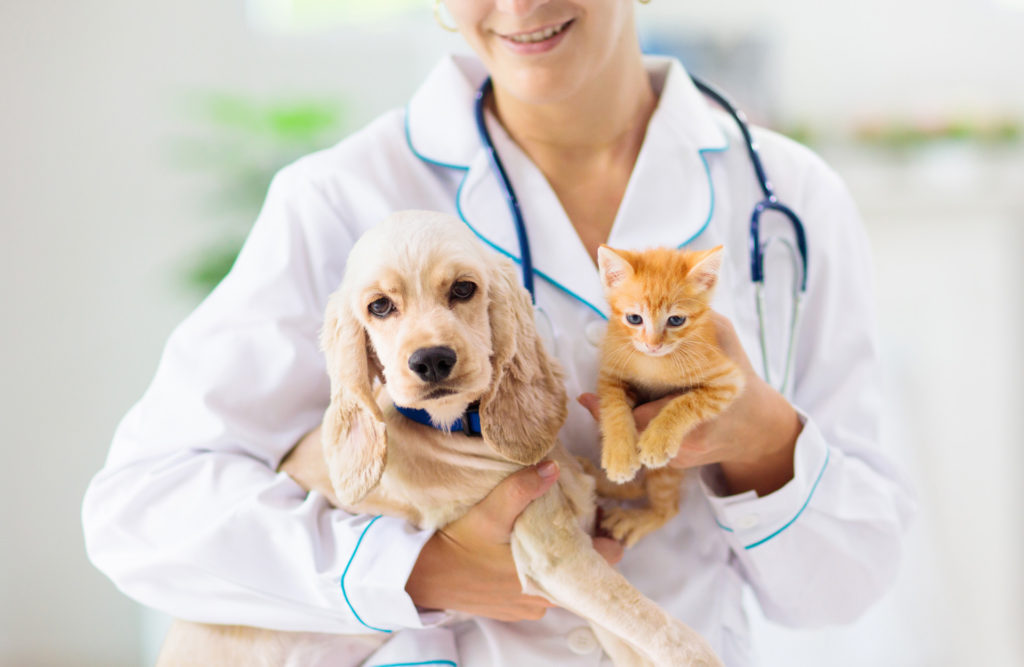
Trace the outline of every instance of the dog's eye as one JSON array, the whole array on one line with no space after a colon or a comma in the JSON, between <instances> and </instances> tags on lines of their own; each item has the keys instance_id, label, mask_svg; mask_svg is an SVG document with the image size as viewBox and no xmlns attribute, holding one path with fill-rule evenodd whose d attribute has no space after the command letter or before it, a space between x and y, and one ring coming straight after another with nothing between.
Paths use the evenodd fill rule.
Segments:
<instances>
[{"instance_id":1,"label":"dog's eye","mask_svg":"<svg viewBox=\"0 0 1024 667\"><path fill-rule=\"evenodd\" d=\"M630 324L635 326L639 325L643 323L643 319L641 315L633 313L628 313L625 317L626 322Z\"/></svg>"},{"instance_id":2,"label":"dog's eye","mask_svg":"<svg viewBox=\"0 0 1024 667\"><path fill-rule=\"evenodd\" d=\"M381 318L388 316L394 309L394 304L388 297L381 297L370 303L368 307L369 312L374 315Z\"/></svg>"},{"instance_id":3,"label":"dog's eye","mask_svg":"<svg viewBox=\"0 0 1024 667\"><path fill-rule=\"evenodd\" d=\"M452 286L450 292L451 298L455 300L468 300L474 295L477 288L475 283L468 281L457 281Z\"/></svg>"},{"instance_id":4,"label":"dog's eye","mask_svg":"<svg viewBox=\"0 0 1024 667\"><path fill-rule=\"evenodd\" d=\"M674 315L667 318L667 325L670 327L679 327L683 325L686 321L686 317L682 316Z\"/></svg>"}]
</instances>

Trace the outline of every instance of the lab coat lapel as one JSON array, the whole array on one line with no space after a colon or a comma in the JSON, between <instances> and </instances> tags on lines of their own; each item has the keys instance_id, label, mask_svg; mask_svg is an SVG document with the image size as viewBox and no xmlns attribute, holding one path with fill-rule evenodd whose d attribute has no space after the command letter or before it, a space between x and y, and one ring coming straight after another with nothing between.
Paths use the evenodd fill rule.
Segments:
<instances>
[{"instance_id":1,"label":"lab coat lapel","mask_svg":"<svg viewBox=\"0 0 1024 667\"><path fill-rule=\"evenodd\" d=\"M716 153L728 148L727 137L718 125L707 104L682 67L677 61L651 58L646 62L656 86L661 88L658 105L648 125L647 133L608 241L610 246L631 249L654 247L681 247L695 243L712 220L715 206L714 186L710 174L710 162Z\"/></svg>"},{"instance_id":2,"label":"lab coat lapel","mask_svg":"<svg viewBox=\"0 0 1024 667\"><path fill-rule=\"evenodd\" d=\"M557 197L544 176L489 113L487 123L495 148L503 163L518 199L526 227L536 282L543 281L604 315L608 314L597 270L566 215ZM486 154L481 150L466 176L458 198L458 210L464 221L485 241L521 265L521 253L514 221L498 179L489 164Z\"/></svg>"},{"instance_id":3,"label":"lab coat lapel","mask_svg":"<svg viewBox=\"0 0 1024 667\"><path fill-rule=\"evenodd\" d=\"M465 170L480 151L480 143L475 131L473 103L477 89L488 74L479 61L465 56L454 56L444 59L434 68L409 102L406 112L406 138L410 148L416 156L428 163L450 168Z\"/></svg>"}]
</instances>

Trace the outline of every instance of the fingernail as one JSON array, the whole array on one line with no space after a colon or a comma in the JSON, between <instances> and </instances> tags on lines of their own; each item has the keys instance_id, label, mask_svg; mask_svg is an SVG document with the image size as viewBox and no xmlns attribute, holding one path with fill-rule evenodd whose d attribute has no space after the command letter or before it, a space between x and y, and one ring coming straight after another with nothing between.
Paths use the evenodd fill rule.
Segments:
<instances>
[{"instance_id":1,"label":"fingernail","mask_svg":"<svg viewBox=\"0 0 1024 667\"><path fill-rule=\"evenodd\" d=\"M543 478L549 478L557 474L559 467L557 463L549 460L538 465L536 469L539 476Z\"/></svg>"}]
</instances>

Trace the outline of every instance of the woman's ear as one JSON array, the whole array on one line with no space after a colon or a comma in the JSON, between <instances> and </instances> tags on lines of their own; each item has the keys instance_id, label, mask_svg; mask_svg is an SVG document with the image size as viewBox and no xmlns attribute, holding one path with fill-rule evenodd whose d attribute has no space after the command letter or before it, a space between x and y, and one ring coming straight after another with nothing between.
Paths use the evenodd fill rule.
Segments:
<instances>
[{"instance_id":1,"label":"woman's ear","mask_svg":"<svg viewBox=\"0 0 1024 667\"><path fill-rule=\"evenodd\" d=\"M480 413L484 440L503 458L527 465L540 461L554 445L559 431L567 415L566 394L560 370L555 361L548 356L543 343L536 332L533 309L529 295L519 284L517 271L511 262L503 259L494 269L488 296L488 308L492 339L492 381L488 392L481 398Z\"/></svg>"},{"instance_id":2,"label":"woman's ear","mask_svg":"<svg viewBox=\"0 0 1024 667\"><path fill-rule=\"evenodd\" d=\"M380 375L380 366L368 342L365 330L352 311L351 301L343 286L328 302L321 337L321 346L325 354L331 386L331 400L324 416L322 434L324 453L331 481L339 500L346 505L356 505L379 483L387 458L387 439L384 418L372 394L372 380Z\"/></svg>"}]
</instances>

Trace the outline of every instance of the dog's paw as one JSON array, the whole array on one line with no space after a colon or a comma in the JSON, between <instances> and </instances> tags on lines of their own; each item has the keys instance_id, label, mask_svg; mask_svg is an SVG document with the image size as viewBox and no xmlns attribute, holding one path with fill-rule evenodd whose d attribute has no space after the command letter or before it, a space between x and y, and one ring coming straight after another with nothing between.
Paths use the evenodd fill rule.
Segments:
<instances>
[{"instance_id":1,"label":"dog's paw","mask_svg":"<svg viewBox=\"0 0 1024 667\"><path fill-rule=\"evenodd\" d=\"M605 471L607 478L613 482L620 483L628 482L635 477L641 466L637 451L632 447L624 447L612 448L606 447L602 454L602 467Z\"/></svg>"},{"instance_id":2,"label":"dog's paw","mask_svg":"<svg viewBox=\"0 0 1024 667\"><path fill-rule=\"evenodd\" d=\"M681 444L681 438L672 433L668 433L648 428L641 436L638 444L639 460L642 464L650 468L663 468L677 454Z\"/></svg>"},{"instance_id":3,"label":"dog's paw","mask_svg":"<svg viewBox=\"0 0 1024 667\"><path fill-rule=\"evenodd\" d=\"M601 523L602 528L628 548L632 547L642 538L663 526L672 516L649 508L613 508L606 513Z\"/></svg>"}]
</instances>

